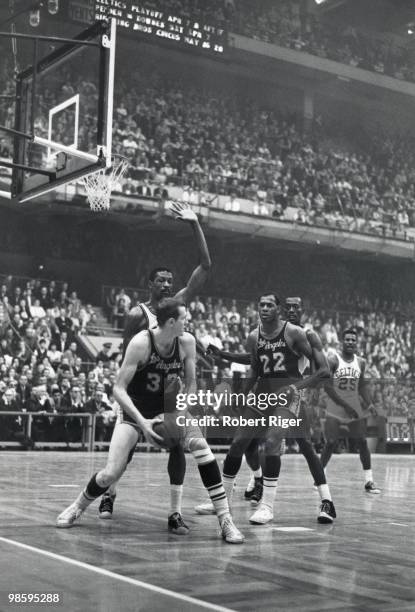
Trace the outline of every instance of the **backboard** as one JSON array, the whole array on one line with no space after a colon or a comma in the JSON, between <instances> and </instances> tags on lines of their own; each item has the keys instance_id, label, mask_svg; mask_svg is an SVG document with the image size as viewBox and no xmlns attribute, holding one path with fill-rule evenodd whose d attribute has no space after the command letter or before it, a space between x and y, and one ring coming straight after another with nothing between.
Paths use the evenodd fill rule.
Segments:
<instances>
[{"instance_id":1,"label":"backboard","mask_svg":"<svg viewBox=\"0 0 415 612\"><path fill-rule=\"evenodd\" d=\"M111 167L113 99L116 32L116 20L112 18L111 22L99 21L73 39L61 39L50 37L39 37L34 43L33 64L18 74L16 81L16 97L12 186L12 198L19 202L25 202L96 171L105 166ZM52 50L40 59L39 46L47 41Z\"/></svg>"}]
</instances>

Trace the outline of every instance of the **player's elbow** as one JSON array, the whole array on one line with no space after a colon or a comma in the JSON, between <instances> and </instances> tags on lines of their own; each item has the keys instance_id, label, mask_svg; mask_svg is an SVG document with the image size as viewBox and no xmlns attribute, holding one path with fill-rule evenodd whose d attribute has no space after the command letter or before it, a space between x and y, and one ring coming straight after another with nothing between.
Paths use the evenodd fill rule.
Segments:
<instances>
[{"instance_id":1,"label":"player's elbow","mask_svg":"<svg viewBox=\"0 0 415 612\"><path fill-rule=\"evenodd\" d=\"M203 271L207 273L208 272L211 270L212 266L212 262L210 258L210 256L203 261L200 264Z\"/></svg>"}]
</instances>

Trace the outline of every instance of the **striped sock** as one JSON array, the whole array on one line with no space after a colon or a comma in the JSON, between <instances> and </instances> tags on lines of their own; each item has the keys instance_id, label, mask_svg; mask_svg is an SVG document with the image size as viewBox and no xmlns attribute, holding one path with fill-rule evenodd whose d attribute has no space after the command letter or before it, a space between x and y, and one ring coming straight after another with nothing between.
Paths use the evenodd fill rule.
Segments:
<instances>
[{"instance_id":1,"label":"striped sock","mask_svg":"<svg viewBox=\"0 0 415 612\"><path fill-rule=\"evenodd\" d=\"M213 485L207 489L210 498L215 509L215 511L220 523L222 523L222 517L230 512L229 507L228 500L226 496L224 487L221 481L214 485Z\"/></svg>"},{"instance_id":2,"label":"striped sock","mask_svg":"<svg viewBox=\"0 0 415 612\"><path fill-rule=\"evenodd\" d=\"M261 503L262 504L269 507L273 512L273 507L277 488L278 478L270 478L263 476L263 493Z\"/></svg>"}]
</instances>

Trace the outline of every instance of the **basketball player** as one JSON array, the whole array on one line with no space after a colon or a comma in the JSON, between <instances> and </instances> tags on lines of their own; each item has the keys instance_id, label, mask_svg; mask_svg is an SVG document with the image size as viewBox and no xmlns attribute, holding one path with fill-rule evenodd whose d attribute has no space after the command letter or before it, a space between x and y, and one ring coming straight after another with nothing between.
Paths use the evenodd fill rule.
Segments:
<instances>
[{"instance_id":1,"label":"basketball player","mask_svg":"<svg viewBox=\"0 0 415 612\"><path fill-rule=\"evenodd\" d=\"M309 438L308 411L303 400L300 406L300 411L299 416L302 418L305 425L304 430L304 436L296 438L300 451L306 459L310 472L313 478L321 499L321 507L319 517L319 522L332 523L335 517L335 512L329 487L327 483L325 474L317 454ZM299 369L302 375L304 374L308 365L317 377L317 381L326 377L328 370L328 364L323 352L322 344L320 338L317 333L312 330L308 330L305 332L312 351L312 359L309 365L303 358L301 361ZM285 310L288 321L294 325L300 326L302 313L302 300L298 297L288 297L285 301ZM221 352L220 356L225 359L240 360L246 363L246 359L249 355L239 355Z\"/></svg>"},{"instance_id":2,"label":"basketball player","mask_svg":"<svg viewBox=\"0 0 415 612\"><path fill-rule=\"evenodd\" d=\"M176 393L170 399L165 390L165 382L171 387L180 388L179 373L184 372L184 393L194 392L196 388L196 342L192 335L184 331L187 310L177 299L167 298L156 307L158 327L138 333L130 342L114 388L114 396L122 410L113 432L106 467L91 478L86 487L74 502L57 517L57 527L70 528L93 501L104 493L112 483L116 481L126 469L130 453L136 446L141 429L148 443L155 445L162 442L162 438L152 429L156 422L184 414L177 411L175 403ZM195 457L202 481L215 507L223 538L227 543L240 544L245 540L234 524L230 512L218 465L210 448L198 427L184 425L181 444Z\"/></svg>"},{"instance_id":3,"label":"basketball player","mask_svg":"<svg viewBox=\"0 0 415 612\"><path fill-rule=\"evenodd\" d=\"M155 311L160 300L171 295L173 287L173 273L166 267L158 267L151 272L149 278L149 300L132 308L128 315L123 335L123 351L124 355L131 339L139 332L145 329L151 329L157 325ZM200 263L193 271L186 286L175 294L175 298L184 303L188 303L206 281L211 267L211 261L205 237L195 212L185 204L175 202L171 204L171 209L176 219L189 223L195 235ZM168 519L168 529L177 535L186 535L189 530L181 515L181 504L186 463L183 448L179 445L169 451L168 470L170 481L170 492L171 502ZM112 517L114 502L116 495L116 482L114 482L103 497L99 507L99 518L107 519Z\"/></svg>"},{"instance_id":4,"label":"basketball player","mask_svg":"<svg viewBox=\"0 0 415 612\"><path fill-rule=\"evenodd\" d=\"M343 340L341 354L330 354L328 359L332 377L330 383L326 384L325 388L328 398L325 426L325 434L326 442L321 455L321 461L324 468L330 459L338 439L345 437L354 438L358 447L364 474L365 483L364 487L365 491L371 494L378 494L382 491L374 484L371 466L371 457L366 438L366 419L369 414L374 412L368 380L364 379L366 363L364 359L356 355L357 343L357 332L353 329L345 329L342 336ZM347 434L340 429L347 424ZM362 407L361 398L366 409L364 411ZM345 410L345 403L349 408Z\"/></svg>"},{"instance_id":5,"label":"basketball player","mask_svg":"<svg viewBox=\"0 0 415 612\"><path fill-rule=\"evenodd\" d=\"M288 394L288 405L281 404L272 409L271 404L264 413L266 417L272 415L283 418L298 417L300 408L300 395L298 391L314 385L330 375L324 368L303 379L299 367L299 362L302 356L311 361L313 353L305 332L299 327L281 319L279 299L274 293L262 294L259 304L260 325L248 336L247 347L251 357L251 383L247 386L248 391L256 382L256 395L265 394ZM301 436L301 429L290 430L275 426L266 426L247 429L242 427L238 429L224 463L223 476L225 489L231 503L234 480L240 468L243 452L255 436L263 444L264 454L264 484L263 495L259 507L249 520L254 524L265 524L273 519L273 506L281 462L280 458L282 439L288 435ZM318 522L331 522L335 516L334 505L330 499L323 499ZM246 406L243 412L247 418L252 417L252 407Z\"/></svg>"}]
</instances>

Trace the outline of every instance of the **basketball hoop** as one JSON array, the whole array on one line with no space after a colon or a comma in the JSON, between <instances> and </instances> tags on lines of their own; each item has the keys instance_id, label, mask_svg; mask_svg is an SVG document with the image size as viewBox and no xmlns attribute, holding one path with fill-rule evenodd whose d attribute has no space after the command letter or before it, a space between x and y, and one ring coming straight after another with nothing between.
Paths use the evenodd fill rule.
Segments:
<instances>
[{"instance_id":1,"label":"basketball hoop","mask_svg":"<svg viewBox=\"0 0 415 612\"><path fill-rule=\"evenodd\" d=\"M87 197L91 210L95 212L105 211L110 209L110 200L112 191L125 174L128 168L129 164L127 159L119 155L115 155L111 157L112 163L110 168L105 167L92 174L87 175L83 179L83 184L87 193Z\"/></svg>"}]
</instances>

